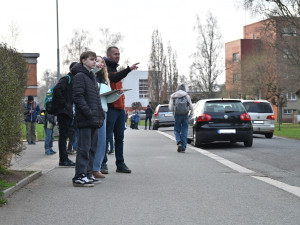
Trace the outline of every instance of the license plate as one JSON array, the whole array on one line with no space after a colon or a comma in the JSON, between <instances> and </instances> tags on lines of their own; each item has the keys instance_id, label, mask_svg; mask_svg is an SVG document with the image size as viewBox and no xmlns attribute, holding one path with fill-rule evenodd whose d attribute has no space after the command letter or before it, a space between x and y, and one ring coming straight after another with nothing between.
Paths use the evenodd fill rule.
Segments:
<instances>
[{"instance_id":1,"label":"license plate","mask_svg":"<svg viewBox=\"0 0 300 225\"><path fill-rule=\"evenodd\" d=\"M173 115L171 114L164 114L165 117L171 117Z\"/></svg>"},{"instance_id":2,"label":"license plate","mask_svg":"<svg viewBox=\"0 0 300 225\"><path fill-rule=\"evenodd\" d=\"M264 124L264 121L252 121L253 124Z\"/></svg>"},{"instance_id":3,"label":"license plate","mask_svg":"<svg viewBox=\"0 0 300 225\"><path fill-rule=\"evenodd\" d=\"M220 134L235 134L236 132L236 130L234 129L219 129L218 132Z\"/></svg>"}]
</instances>

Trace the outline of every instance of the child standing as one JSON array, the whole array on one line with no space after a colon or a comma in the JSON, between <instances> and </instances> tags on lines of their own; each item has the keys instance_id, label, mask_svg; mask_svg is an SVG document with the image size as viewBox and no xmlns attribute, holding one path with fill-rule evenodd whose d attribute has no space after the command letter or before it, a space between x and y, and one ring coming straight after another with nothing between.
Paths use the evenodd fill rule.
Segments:
<instances>
[{"instance_id":1,"label":"child standing","mask_svg":"<svg viewBox=\"0 0 300 225\"><path fill-rule=\"evenodd\" d=\"M81 53L80 59L80 63L78 63L71 69L75 76L72 90L75 107L76 122L79 129L77 152L76 156L75 175L73 179L73 186L78 187L90 187L94 186L94 183L101 183L92 175L94 157L97 150L98 134L98 128L102 127L105 117L101 104L98 86L94 74L90 70L96 66L96 53L89 51Z\"/></svg>"},{"instance_id":2,"label":"child standing","mask_svg":"<svg viewBox=\"0 0 300 225\"><path fill-rule=\"evenodd\" d=\"M46 113L46 120L44 125L45 135L45 145L44 143L45 153L47 155L51 155L57 153L51 148L53 148L54 134L54 128L57 123L56 118L54 115Z\"/></svg>"}]
</instances>

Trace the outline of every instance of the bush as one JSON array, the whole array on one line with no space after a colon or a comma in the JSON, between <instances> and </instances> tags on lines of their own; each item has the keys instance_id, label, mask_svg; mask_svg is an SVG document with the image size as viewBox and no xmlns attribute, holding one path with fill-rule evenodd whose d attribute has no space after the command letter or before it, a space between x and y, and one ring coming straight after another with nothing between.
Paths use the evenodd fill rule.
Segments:
<instances>
[{"instance_id":1,"label":"bush","mask_svg":"<svg viewBox=\"0 0 300 225\"><path fill-rule=\"evenodd\" d=\"M0 166L7 166L7 158L13 154L19 155L24 148L21 138L22 138L22 130L21 125L24 120L24 105L23 96L26 88L27 78L27 65L26 61L23 56L14 49L7 47L6 44L0 44L0 94L1 98L0 105Z\"/></svg>"}]
</instances>

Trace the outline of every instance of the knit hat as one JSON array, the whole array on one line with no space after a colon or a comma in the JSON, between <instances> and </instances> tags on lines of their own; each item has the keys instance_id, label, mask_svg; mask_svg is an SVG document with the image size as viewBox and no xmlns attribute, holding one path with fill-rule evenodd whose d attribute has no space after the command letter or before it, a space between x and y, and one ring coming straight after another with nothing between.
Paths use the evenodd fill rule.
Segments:
<instances>
[{"instance_id":1,"label":"knit hat","mask_svg":"<svg viewBox=\"0 0 300 225\"><path fill-rule=\"evenodd\" d=\"M181 90L186 92L186 88L184 84L180 84L179 86L178 84L177 90Z\"/></svg>"}]
</instances>

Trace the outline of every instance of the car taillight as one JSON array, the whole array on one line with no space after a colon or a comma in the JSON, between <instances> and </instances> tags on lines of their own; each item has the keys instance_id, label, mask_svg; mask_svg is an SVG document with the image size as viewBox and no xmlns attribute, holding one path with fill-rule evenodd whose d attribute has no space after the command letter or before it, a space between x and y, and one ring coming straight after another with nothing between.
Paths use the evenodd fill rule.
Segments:
<instances>
[{"instance_id":1,"label":"car taillight","mask_svg":"<svg viewBox=\"0 0 300 225\"><path fill-rule=\"evenodd\" d=\"M154 116L157 117L159 113L159 106L156 112L155 112Z\"/></svg>"},{"instance_id":2,"label":"car taillight","mask_svg":"<svg viewBox=\"0 0 300 225\"><path fill-rule=\"evenodd\" d=\"M199 116L197 121L200 122L204 122L211 121L212 117L211 115L207 114L203 114Z\"/></svg>"},{"instance_id":3,"label":"car taillight","mask_svg":"<svg viewBox=\"0 0 300 225\"><path fill-rule=\"evenodd\" d=\"M241 114L240 117L241 120L244 121L251 121L251 116L247 113L243 114Z\"/></svg>"},{"instance_id":4,"label":"car taillight","mask_svg":"<svg viewBox=\"0 0 300 225\"><path fill-rule=\"evenodd\" d=\"M266 119L273 120L275 120L275 115L268 115Z\"/></svg>"},{"instance_id":5,"label":"car taillight","mask_svg":"<svg viewBox=\"0 0 300 225\"><path fill-rule=\"evenodd\" d=\"M250 117L249 113L245 113L241 115L240 116L241 120L244 121L251 121L251 115Z\"/></svg>"}]
</instances>

